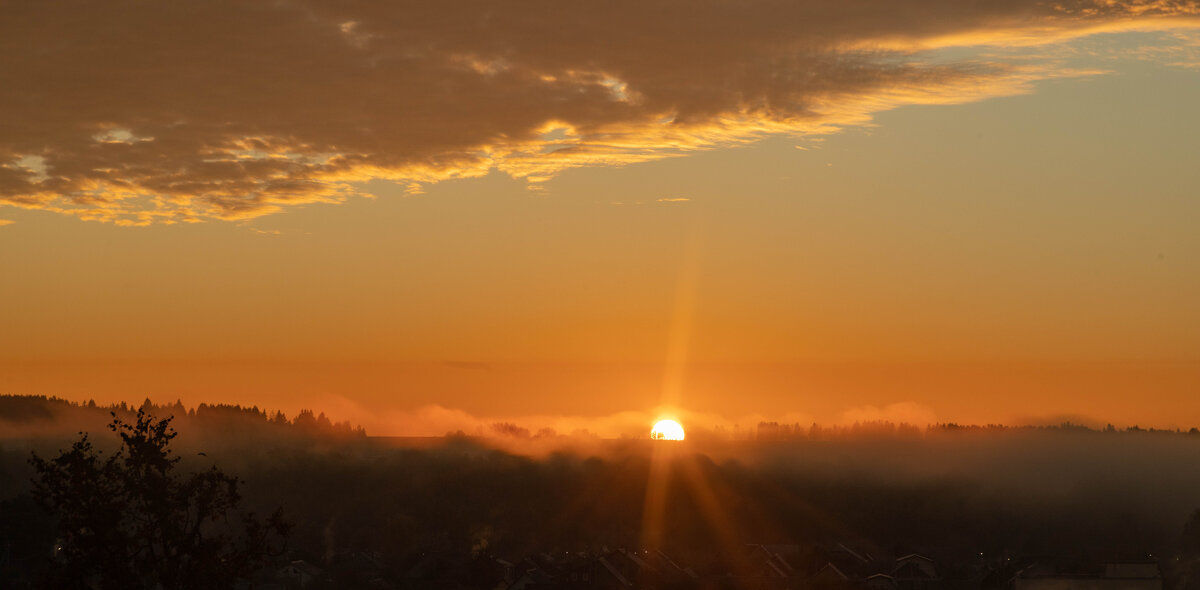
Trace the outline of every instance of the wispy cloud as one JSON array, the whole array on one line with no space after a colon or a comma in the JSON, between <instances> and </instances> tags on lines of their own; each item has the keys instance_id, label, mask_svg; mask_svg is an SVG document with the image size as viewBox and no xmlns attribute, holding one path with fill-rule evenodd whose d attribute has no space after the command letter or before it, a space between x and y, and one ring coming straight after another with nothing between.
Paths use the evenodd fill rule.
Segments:
<instances>
[{"instance_id":1,"label":"wispy cloud","mask_svg":"<svg viewBox=\"0 0 1200 590\"><path fill-rule=\"evenodd\" d=\"M873 113L904 104L947 104L1027 91L1038 78L1079 74L1052 64L980 58L946 62L930 58L929 51L938 47L1051 43L1096 32L1181 26L1200 11L1195 2L1152 0L1017 1L985 4L935 0L859 4L758 0L700 5L669 0L565 3L539 0L502 5L480 1L366 3L299 0L145 4L76 2L10 4L0 9L0 52L7 56L0 91L0 203L127 225L255 218L301 203L338 202L363 194L362 181L387 178L410 187L499 170L537 186L569 167L620 165L752 141L769 134L814 135L869 121Z\"/></svg>"},{"instance_id":2,"label":"wispy cloud","mask_svg":"<svg viewBox=\"0 0 1200 590\"><path fill-rule=\"evenodd\" d=\"M9 225L15 223L15 221L11 220L4 219L0 219L0 226L4 226Z\"/></svg>"}]
</instances>

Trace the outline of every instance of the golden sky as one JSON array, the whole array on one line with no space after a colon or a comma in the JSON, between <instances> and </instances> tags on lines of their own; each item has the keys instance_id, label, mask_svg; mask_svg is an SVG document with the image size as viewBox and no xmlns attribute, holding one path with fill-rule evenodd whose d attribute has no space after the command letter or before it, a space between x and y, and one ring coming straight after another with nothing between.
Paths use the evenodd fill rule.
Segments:
<instances>
[{"instance_id":1,"label":"golden sky","mask_svg":"<svg viewBox=\"0 0 1200 590\"><path fill-rule=\"evenodd\" d=\"M725 1L360 3L284 0L161 4L25 3L0 7L0 389L81 399L227 401L294 410L310 406L364 422L373 432L425 434L502 418L614 432L658 414L661 405L704 422L903 420L988 422L1072 419L1161 426L1200 425L1200 157L1200 39L1196 2Z\"/></svg>"}]
</instances>

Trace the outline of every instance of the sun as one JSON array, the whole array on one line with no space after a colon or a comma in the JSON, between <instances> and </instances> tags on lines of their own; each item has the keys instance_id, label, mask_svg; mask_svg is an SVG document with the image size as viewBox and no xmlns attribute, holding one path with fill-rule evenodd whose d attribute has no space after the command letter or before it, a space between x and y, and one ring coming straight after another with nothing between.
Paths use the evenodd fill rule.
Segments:
<instances>
[{"instance_id":1,"label":"sun","mask_svg":"<svg viewBox=\"0 0 1200 590\"><path fill-rule=\"evenodd\" d=\"M673 420L659 420L653 427L649 436L655 440L684 440L685 436L683 427L677 422Z\"/></svg>"}]
</instances>

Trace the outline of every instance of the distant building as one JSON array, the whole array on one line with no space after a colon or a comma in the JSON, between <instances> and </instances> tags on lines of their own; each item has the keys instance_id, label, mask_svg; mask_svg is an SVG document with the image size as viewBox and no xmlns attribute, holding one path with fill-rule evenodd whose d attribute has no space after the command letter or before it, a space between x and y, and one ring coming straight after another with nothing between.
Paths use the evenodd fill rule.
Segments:
<instances>
[{"instance_id":1,"label":"distant building","mask_svg":"<svg viewBox=\"0 0 1200 590\"><path fill-rule=\"evenodd\" d=\"M1019 574L1014 583L1014 590L1163 590L1163 578L1156 563L1110 563L1100 567L1066 572L1044 567L1032 567Z\"/></svg>"},{"instance_id":2,"label":"distant building","mask_svg":"<svg viewBox=\"0 0 1200 590\"><path fill-rule=\"evenodd\" d=\"M897 590L898 588L895 578L889 575L880 573L869 576L863 581L863 587L869 590Z\"/></svg>"},{"instance_id":3,"label":"distant building","mask_svg":"<svg viewBox=\"0 0 1200 590\"><path fill-rule=\"evenodd\" d=\"M809 585L817 587L840 587L849 583L850 578L835 565L832 563L828 563L808 578Z\"/></svg>"}]
</instances>

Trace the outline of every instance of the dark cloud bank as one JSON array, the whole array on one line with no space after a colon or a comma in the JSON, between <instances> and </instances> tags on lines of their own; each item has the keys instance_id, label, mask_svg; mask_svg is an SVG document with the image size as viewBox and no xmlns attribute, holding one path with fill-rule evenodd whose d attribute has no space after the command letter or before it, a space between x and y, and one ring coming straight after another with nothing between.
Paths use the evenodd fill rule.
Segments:
<instances>
[{"instance_id":1,"label":"dark cloud bank","mask_svg":"<svg viewBox=\"0 0 1200 590\"><path fill-rule=\"evenodd\" d=\"M397 2L219 1L205 2L7 2L0 11L0 203L126 224L245 218L269 213L289 204L339 201L358 193L357 182L381 177L409 184L482 174L494 168L536 183L569 166L622 164L746 141L770 133L813 134L868 120L871 113L901 104L958 102L1020 91L1029 80L1059 74L1046 65L1013 65L987 59L934 63L923 50L948 45L1002 45L1016 39L1035 44L1096 30L1180 26L1197 13L1197 2L1184 0L966 2L945 0L839 2L799 1Z\"/></svg>"}]
</instances>

